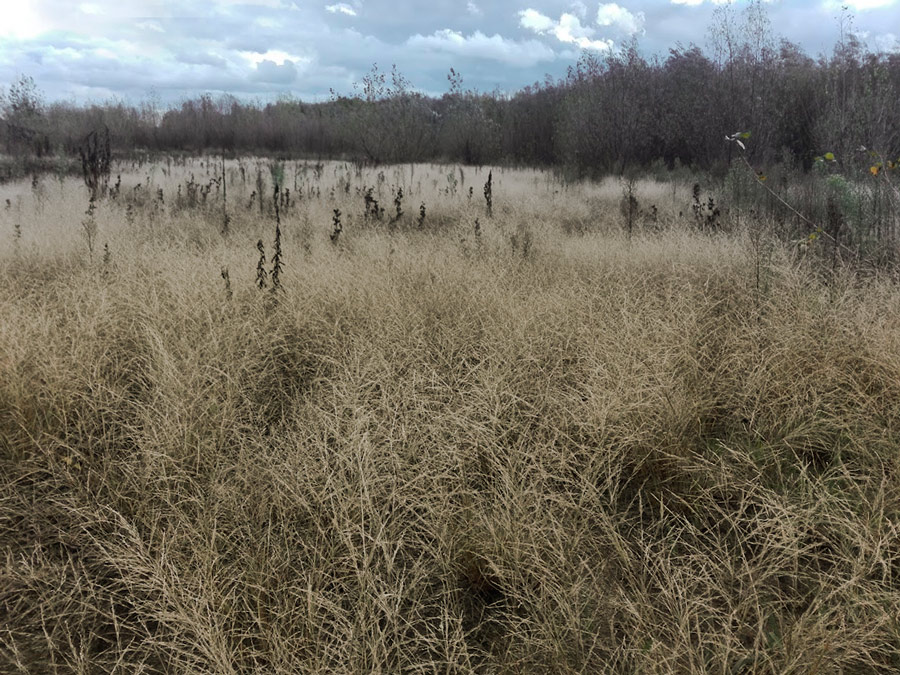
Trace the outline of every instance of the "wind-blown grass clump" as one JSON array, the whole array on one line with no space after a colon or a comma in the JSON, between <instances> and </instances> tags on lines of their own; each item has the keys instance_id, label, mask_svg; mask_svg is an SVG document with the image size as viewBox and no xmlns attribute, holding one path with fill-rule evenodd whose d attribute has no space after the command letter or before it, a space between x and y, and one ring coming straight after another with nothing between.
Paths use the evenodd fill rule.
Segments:
<instances>
[{"instance_id":1,"label":"wind-blown grass clump","mask_svg":"<svg viewBox=\"0 0 900 675\"><path fill-rule=\"evenodd\" d=\"M460 218L456 230L409 229L346 228L339 247L329 245L331 203L310 211L318 228L305 253L302 215L282 216L286 265L276 306L256 291L254 240L271 233L271 222L232 221L228 239L200 234L200 224L129 233L101 212L97 219L116 250L116 264L100 275L73 238L71 251L39 251L27 240L18 254L0 257L0 462L0 655L5 669L122 672L435 672L884 673L900 668L900 291L888 276L861 277L848 270L825 283L787 248L774 244L761 290L744 234L703 234L675 226L661 232L563 234L562 217L524 200L518 211L502 198L511 177L494 182L494 217L485 222L476 255L461 239L471 235L473 219ZM522 223L534 237L528 257L512 249L507 238ZM361 211L353 194L340 204L347 214ZM609 191L609 210L615 215L620 192Z\"/></svg>"}]
</instances>

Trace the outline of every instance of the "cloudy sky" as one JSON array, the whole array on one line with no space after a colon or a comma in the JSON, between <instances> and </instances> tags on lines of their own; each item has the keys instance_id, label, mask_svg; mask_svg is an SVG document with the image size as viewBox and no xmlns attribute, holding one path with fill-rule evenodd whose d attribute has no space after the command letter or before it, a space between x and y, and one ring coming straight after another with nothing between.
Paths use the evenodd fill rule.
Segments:
<instances>
[{"instance_id":1,"label":"cloudy sky","mask_svg":"<svg viewBox=\"0 0 900 675\"><path fill-rule=\"evenodd\" d=\"M204 92L227 92L242 98L268 101L287 94L307 100L326 100L331 89L347 94L375 62L388 71L393 63L421 91L436 95L447 90L447 74L451 66L463 75L465 88L513 92L546 76L561 77L584 49L604 53L635 37L644 54L664 54L677 43L707 46L710 21L716 6L730 0L620 0L614 3L579 0L431 0L425 3L402 0L104 0L4 0L0 16L0 86L4 89L21 74L31 75L48 100L99 101L115 98L133 103L149 99L167 105ZM812 56L830 51L837 37L842 4L852 16L852 28L873 50L900 51L900 0L771 0L765 4L776 35L797 42ZM739 15L747 0L733 0L733 10Z\"/></svg>"}]
</instances>

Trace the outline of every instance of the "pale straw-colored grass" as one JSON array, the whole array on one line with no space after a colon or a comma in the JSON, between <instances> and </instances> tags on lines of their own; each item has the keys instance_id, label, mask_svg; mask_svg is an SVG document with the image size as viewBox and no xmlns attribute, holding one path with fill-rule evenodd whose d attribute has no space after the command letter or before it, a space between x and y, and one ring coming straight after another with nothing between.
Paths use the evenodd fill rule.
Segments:
<instances>
[{"instance_id":1,"label":"pale straw-colored grass","mask_svg":"<svg viewBox=\"0 0 900 675\"><path fill-rule=\"evenodd\" d=\"M145 206L128 226L121 206L100 205L98 243L110 243L111 263L89 262L78 228L87 200L78 183L49 184L43 213L34 210L27 184L3 186L0 196L21 194L22 246L0 245L0 656L3 672L428 673L886 673L900 666L900 290L887 276L825 275L778 243L764 262L765 284L757 289L752 251L744 233L698 234L676 212L689 210L689 188L639 183L642 209L658 197L664 228L640 228L630 240L622 231L618 184L566 186L536 172L494 171L494 219L485 219L481 189L487 171L464 170L475 197L441 194L449 167L388 167L381 203L391 211L390 186L404 180L409 224L363 226L361 185L374 185L378 173L328 163L319 183L322 199L305 199L284 216L284 292L276 300L254 288L257 238L271 251L275 223L245 210L255 175L228 188L234 207L230 237L223 240L216 215L172 211L175 189L193 168L153 176L166 193L167 210L153 219ZM339 247L328 242L333 207L346 214ZM328 197L337 170L351 175L351 193ZM13 215L0 211L0 237L11 242ZM411 225L422 200L429 210L424 232ZM235 297L226 301L221 267L228 267ZM148 174L144 167L122 178L128 189ZM532 237L527 255L511 237Z\"/></svg>"}]
</instances>

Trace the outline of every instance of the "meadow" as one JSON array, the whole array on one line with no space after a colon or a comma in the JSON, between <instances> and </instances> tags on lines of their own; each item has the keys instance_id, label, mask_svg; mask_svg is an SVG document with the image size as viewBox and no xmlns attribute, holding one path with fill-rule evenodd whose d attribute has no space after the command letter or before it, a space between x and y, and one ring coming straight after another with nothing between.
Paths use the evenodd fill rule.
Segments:
<instances>
[{"instance_id":1,"label":"meadow","mask_svg":"<svg viewBox=\"0 0 900 675\"><path fill-rule=\"evenodd\" d=\"M784 237L778 222L683 180L564 182L549 172L492 168L481 168L422 164L364 168L341 162L292 162L204 157L114 163L106 193L91 206L81 178L48 175L0 185L0 671L35 673L883 673L900 671L900 280L893 265L845 259L823 236Z\"/></svg>"}]
</instances>

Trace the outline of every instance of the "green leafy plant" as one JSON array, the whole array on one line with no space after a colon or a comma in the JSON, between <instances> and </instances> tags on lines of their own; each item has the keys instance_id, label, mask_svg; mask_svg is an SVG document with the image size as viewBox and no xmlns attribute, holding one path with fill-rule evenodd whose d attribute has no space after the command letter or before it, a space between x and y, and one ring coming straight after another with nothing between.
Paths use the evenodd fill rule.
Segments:
<instances>
[{"instance_id":1,"label":"green leafy plant","mask_svg":"<svg viewBox=\"0 0 900 675\"><path fill-rule=\"evenodd\" d=\"M749 132L741 132L726 137L726 141L732 142L738 145L742 151L739 155L740 160L753 177L757 184L772 197L804 223L811 230L806 240L797 243L807 246L815 241L819 236L823 236L830 240L833 245L841 248L851 255L856 255L853 250L837 241L833 234L828 232L818 223L801 212L773 190L766 182L765 174L758 171L751 165L745 154L746 146L741 139L749 139ZM816 160L822 162L836 162L833 153L829 152Z\"/></svg>"}]
</instances>

